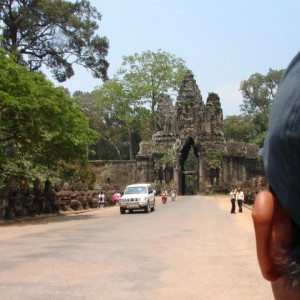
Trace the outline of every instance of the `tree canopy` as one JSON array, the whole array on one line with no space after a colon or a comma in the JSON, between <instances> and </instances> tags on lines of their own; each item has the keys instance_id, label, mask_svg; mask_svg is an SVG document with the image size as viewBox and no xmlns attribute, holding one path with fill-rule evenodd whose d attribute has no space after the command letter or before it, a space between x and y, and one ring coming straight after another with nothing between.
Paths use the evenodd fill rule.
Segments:
<instances>
[{"instance_id":1,"label":"tree canopy","mask_svg":"<svg viewBox=\"0 0 300 300\"><path fill-rule=\"evenodd\" d=\"M74 75L73 64L80 65L91 71L92 75L97 78L107 79L107 70L109 65L105 58L108 52L109 44L106 37L101 37L95 33L99 27L98 23L101 19L101 15L95 8L91 6L89 1L83 0L74 2L62 0L1 0L0 5L0 24L3 28L2 33L4 39L1 43L3 48L15 56L17 63L27 65L30 70L39 70L43 65L50 69L56 80L62 82Z\"/></svg>"},{"instance_id":2,"label":"tree canopy","mask_svg":"<svg viewBox=\"0 0 300 300\"><path fill-rule=\"evenodd\" d=\"M241 106L241 110L245 113L249 115L260 115L266 130L267 127L270 109L272 103L277 90L279 84L285 70L274 70L270 69L266 76L258 73L251 75L249 79L242 81L240 85L240 89L243 97L243 103Z\"/></svg>"},{"instance_id":3,"label":"tree canopy","mask_svg":"<svg viewBox=\"0 0 300 300\"><path fill-rule=\"evenodd\" d=\"M140 54L135 53L134 55L124 56L123 59L122 66L117 73L117 78L123 82L126 90L131 91L131 97L138 99L144 104L148 104L153 113L157 105L157 102L160 96L165 93L172 95L177 93L187 70L184 60L164 51L158 50L157 52L147 51L143 52Z\"/></svg>"},{"instance_id":4,"label":"tree canopy","mask_svg":"<svg viewBox=\"0 0 300 300\"><path fill-rule=\"evenodd\" d=\"M7 56L3 49L0 50L0 169L1 179L11 174L18 175L26 174L30 177L38 168L47 168L53 171L62 161L67 162L82 161L86 159L88 145L98 139L98 134L89 128L88 121L72 98L68 97L61 88L54 88L52 83L46 80L44 75L31 72L25 67L16 64L13 59Z\"/></svg>"},{"instance_id":5,"label":"tree canopy","mask_svg":"<svg viewBox=\"0 0 300 300\"><path fill-rule=\"evenodd\" d=\"M224 132L226 139L230 139L238 141L249 142L257 144L258 146L262 146L268 129L269 112L279 84L285 70L275 70L269 69L268 73L265 75L258 73L252 74L248 79L241 82L240 88L243 98L243 102L241 106L242 115L238 116L229 116L224 121Z\"/></svg>"},{"instance_id":6,"label":"tree canopy","mask_svg":"<svg viewBox=\"0 0 300 300\"><path fill-rule=\"evenodd\" d=\"M91 93L83 93L77 92L73 94L79 101L82 109L90 119L91 127L102 135L95 149L97 159L103 158L108 159L133 159L138 150L138 144L140 140L136 138L143 136L145 139L148 131L148 138L149 134L150 111L144 107L140 106L134 99L130 97L130 93L124 89L122 83L115 79L107 81L100 87L95 90Z\"/></svg>"},{"instance_id":7,"label":"tree canopy","mask_svg":"<svg viewBox=\"0 0 300 300\"><path fill-rule=\"evenodd\" d=\"M101 86L97 88L91 93L74 92L73 96L79 101L82 110L89 118L91 127L102 134L96 147L92 146L95 150L94 159L133 159L139 149L139 144L140 140L147 140L151 139L154 115L158 100L161 95L166 93L170 94L177 93L187 70L182 59L177 58L170 54L159 50L158 52L147 51L142 53L123 57L123 62L122 66L113 77L113 79L105 81Z\"/></svg>"}]
</instances>

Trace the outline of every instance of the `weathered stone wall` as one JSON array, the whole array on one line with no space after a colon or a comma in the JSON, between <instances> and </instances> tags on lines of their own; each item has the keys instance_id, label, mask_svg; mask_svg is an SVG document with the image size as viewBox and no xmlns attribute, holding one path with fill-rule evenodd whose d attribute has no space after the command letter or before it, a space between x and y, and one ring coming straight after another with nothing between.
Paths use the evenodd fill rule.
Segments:
<instances>
[{"instance_id":1,"label":"weathered stone wall","mask_svg":"<svg viewBox=\"0 0 300 300\"><path fill-rule=\"evenodd\" d=\"M258 159L251 159L243 157L230 157L227 156L223 157L222 172L221 176L223 180L222 185L227 186L230 190L230 186L235 185L240 185L244 182L258 176L259 174L263 175L263 167L261 161Z\"/></svg>"},{"instance_id":2,"label":"weathered stone wall","mask_svg":"<svg viewBox=\"0 0 300 300\"><path fill-rule=\"evenodd\" d=\"M137 176L136 161L126 161L122 160L118 161L110 160L102 160L100 161L90 161L89 164L91 171L95 174L96 180L95 178L95 183L99 188L103 188L105 190L122 190L128 183L133 183L137 181Z\"/></svg>"},{"instance_id":3,"label":"weathered stone wall","mask_svg":"<svg viewBox=\"0 0 300 300\"><path fill-rule=\"evenodd\" d=\"M137 173L136 182L138 182L143 183L141 182L153 183L155 180L155 171L154 162L151 160L150 159L146 160L141 160L137 159L136 169ZM127 182L127 184L133 183L131 182Z\"/></svg>"},{"instance_id":4,"label":"weathered stone wall","mask_svg":"<svg viewBox=\"0 0 300 300\"><path fill-rule=\"evenodd\" d=\"M263 164L261 159L258 155L259 148L256 145L230 141L226 143L225 150L223 154L222 175L224 184L240 184L246 180L248 180L259 175L264 176L264 171Z\"/></svg>"}]
</instances>

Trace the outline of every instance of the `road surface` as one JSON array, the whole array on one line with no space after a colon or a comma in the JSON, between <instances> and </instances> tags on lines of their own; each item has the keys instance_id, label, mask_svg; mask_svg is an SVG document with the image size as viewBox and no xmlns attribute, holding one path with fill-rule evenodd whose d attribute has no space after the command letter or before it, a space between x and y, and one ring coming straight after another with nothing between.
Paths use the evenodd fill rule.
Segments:
<instances>
[{"instance_id":1,"label":"road surface","mask_svg":"<svg viewBox=\"0 0 300 300\"><path fill-rule=\"evenodd\" d=\"M270 285L262 279L256 258L254 235L250 210L244 209L243 213L229 214L231 205L229 199L223 196L181 196L173 203L168 199L168 204L161 204L160 198L156 197L157 204L155 212L120 215L118 208L112 207L102 210L95 210L81 214L52 218L0 227L1 254L0 283L0 296L2 300L37 299L58 300L62 299L141 300L190 300L197 299L264 300L273 299Z\"/></svg>"}]
</instances>

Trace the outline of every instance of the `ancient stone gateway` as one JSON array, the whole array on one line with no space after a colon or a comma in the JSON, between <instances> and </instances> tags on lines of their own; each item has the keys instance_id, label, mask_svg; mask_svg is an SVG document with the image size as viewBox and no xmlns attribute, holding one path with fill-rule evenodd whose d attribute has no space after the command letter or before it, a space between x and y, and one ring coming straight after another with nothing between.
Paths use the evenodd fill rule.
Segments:
<instances>
[{"instance_id":1,"label":"ancient stone gateway","mask_svg":"<svg viewBox=\"0 0 300 300\"><path fill-rule=\"evenodd\" d=\"M156 118L156 125L157 131L153 136L151 141L141 141L139 152L137 156L137 181L154 181L159 185L166 185L170 188L175 188L180 195L206 193L210 191L224 191L232 185L241 185L246 181L263 174L263 169L261 161L257 154L259 149L254 145L229 141L225 141L223 131L223 113L218 95L210 92L205 105L202 99L202 96L192 73L188 71L181 85L176 102L174 107L171 98L167 95L163 95L159 100Z\"/></svg>"}]
</instances>

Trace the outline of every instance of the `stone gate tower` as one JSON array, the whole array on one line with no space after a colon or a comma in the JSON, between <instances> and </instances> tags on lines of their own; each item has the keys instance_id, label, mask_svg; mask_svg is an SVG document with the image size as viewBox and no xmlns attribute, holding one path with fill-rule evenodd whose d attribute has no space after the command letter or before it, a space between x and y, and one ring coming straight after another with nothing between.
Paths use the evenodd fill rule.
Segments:
<instances>
[{"instance_id":1,"label":"stone gate tower","mask_svg":"<svg viewBox=\"0 0 300 300\"><path fill-rule=\"evenodd\" d=\"M180 195L204 193L210 190L223 190L234 184L242 181L261 172L261 167L257 154L258 149L253 145L249 145L242 143L226 142L223 133L223 114L219 96L214 93L210 93L205 104L192 72L188 70L181 85L175 105L173 105L172 100L167 94L159 98L156 116L156 125L157 131L153 136L151 141L140 143L140 150L137 156L137 176L140 181L155 181L159 183L164 183L177 190ZM148 170L145 175L145 168Z\"/></svg>"}]
</instances>

